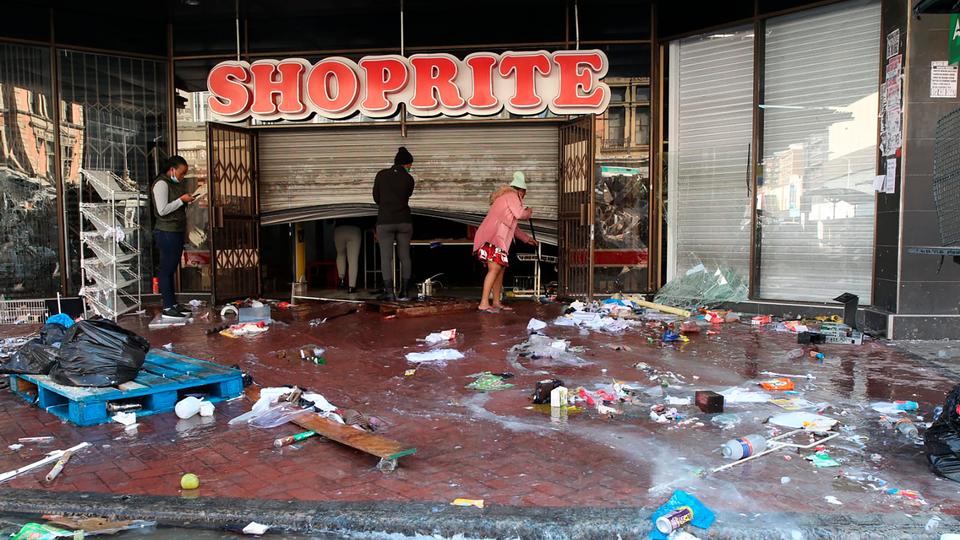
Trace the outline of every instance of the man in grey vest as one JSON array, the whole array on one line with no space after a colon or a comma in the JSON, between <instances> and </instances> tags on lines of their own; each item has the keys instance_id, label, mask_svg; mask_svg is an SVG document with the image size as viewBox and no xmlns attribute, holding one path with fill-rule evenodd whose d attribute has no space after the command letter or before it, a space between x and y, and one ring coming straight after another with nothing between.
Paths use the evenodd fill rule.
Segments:
<instances>
[{"instance_id":1,"label":"man in grey vest","mask_svg":"<svg viewBox=\"0 0 960 540\"><path fill-rule=\"evenodd\" d=\"M183 157L175 155L168 158L161 166L161 172L151 188L154 220L154 235L155 245L159 251L159 259L158 280L163 302L162 316L167 319L185 319L190 312L189 308L176 303L176 297L174 289L174 279L183 251L186 226L186 205L194 201L193 195L187 192L183 179L188 170L188 164Z\"/></svg>"}]
</instances>

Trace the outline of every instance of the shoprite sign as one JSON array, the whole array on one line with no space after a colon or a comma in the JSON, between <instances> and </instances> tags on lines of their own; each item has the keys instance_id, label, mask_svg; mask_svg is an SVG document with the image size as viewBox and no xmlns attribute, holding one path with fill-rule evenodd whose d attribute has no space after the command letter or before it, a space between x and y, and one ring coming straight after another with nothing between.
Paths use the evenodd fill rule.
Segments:
<instances>
[{"instance_id":1,"label":"shoprite sign","mask_svg":"<svg viewBox=\"0 0 960 540\"><path fill-rule=\"evenodd\" d=\"M279 60L229 61L219 63L210 72L207 79L210 111L222 121L240 121L250 117L262 120L303 120L314 114L333 119L348 117L358 112L372 118L392 117L403 103L411 114L421 117L475 115L494 115L504 109L516 115L537 115L547 109L559 115L602 113L610 101L610 88L601 81L609 67L604 52L597 50L536 52L474 53L460 59L448 54L417 54L407 58L397 55L367 56L357 62L341 57L330 57L313 64L301 58Z\"/></svg>"}]
</instances>

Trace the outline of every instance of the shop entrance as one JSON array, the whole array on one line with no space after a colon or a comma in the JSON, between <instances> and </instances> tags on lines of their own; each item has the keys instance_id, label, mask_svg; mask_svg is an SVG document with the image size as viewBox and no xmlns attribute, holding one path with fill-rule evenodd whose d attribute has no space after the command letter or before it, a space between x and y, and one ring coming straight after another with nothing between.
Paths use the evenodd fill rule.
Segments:
<instances>
[{"instance_id":1,"label":"shop entrance","mask_svg":"<svg viewBox=\"0 0 960 540\"><path fill-rule=\"evenodd\" d=\"M210 187L209 192L209 219L211 235L212 291L214 301L218 303L239 298L259 296L261 290L260 275L260 253L259 236L260 226L256 158L256 132L250 129L213 123L209 123L208 130Z\"/></svg>"}]
</instances>

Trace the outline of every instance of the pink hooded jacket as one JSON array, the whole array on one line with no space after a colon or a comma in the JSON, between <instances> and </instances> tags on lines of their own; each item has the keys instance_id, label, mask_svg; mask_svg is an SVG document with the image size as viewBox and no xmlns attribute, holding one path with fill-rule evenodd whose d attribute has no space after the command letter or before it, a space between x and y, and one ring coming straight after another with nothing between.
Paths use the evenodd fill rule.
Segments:
<instances>
[{"instance_id":1,"label":"pink hooded jacket","mask_svg":"<svg viewBox=\"0 0 960 540\"><path fill-rule=\"evenodd\" d=\"M478 251L484 243L488 243L509 253L510 245L515 237L524 242L530 241L533 239L518 228L518 221L529 219L533 210L525 209L517 191L511 188L502 190L494 195L494 199L486 216L476 233L473 248L474 252Z\"/></svg>"}]
</instances>

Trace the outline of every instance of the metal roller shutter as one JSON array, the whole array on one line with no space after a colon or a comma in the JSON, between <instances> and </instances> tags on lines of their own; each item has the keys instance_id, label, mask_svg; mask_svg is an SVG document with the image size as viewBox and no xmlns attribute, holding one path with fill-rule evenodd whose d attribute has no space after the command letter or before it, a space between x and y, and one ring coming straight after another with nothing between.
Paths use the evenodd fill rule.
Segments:
<instances>
[{"instance_id":1,"label":"metal roller shutter","mask_svg":"<svg viewBox=\"0 0 960 540\"><path fill-rule=\"evenodd\" d=\"M375 213L371 194L374 177L378 170L390 166L398 146L405 146L414 156L413 174L418 184L410 205L416 214L442 217L465 223L480 223L489 205L488 196L498 186L509 183L515 170L524 171L529 187L526 203L534 208L538 235L548 242L556 239L558 152L558 129L556 124L522 125L430 126L414 124L408 127L408 137L401 138L398 126L261 130L259 140L259 183L263 224L270 224Z\"/></svg>"},{"instance_id":2,"label":"metal roller shutter","mask_svg":"<svg viewBox=\"0 0 960 540\"><path fill-rule=\"evenodd\" d=\"M671 43L670 85L670 153L668 157L668 280L702 262L708 265L724 265L737 271L745 278L749 275L750 249L750 191L749 162L751 158L753 75L753 29L730 30Z\"/></svg>"},{"instance_id":3,"label":"metal roller shutter","mask_svg":"<svg viewBox=\"0 0 960 540\"><path fill-rule=\"evenodd\" d=\"M869 303L872 277L875 196L871 185L875 174L878 97L877 68L881 37L879 2L858 0L773 19L767 22L763 114L764 180L759 190L762 213L760 224L760 274L757 294L762 298L827 302L845 291L859 295L862 303Z\"/></svg>"}]
</instances>

